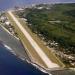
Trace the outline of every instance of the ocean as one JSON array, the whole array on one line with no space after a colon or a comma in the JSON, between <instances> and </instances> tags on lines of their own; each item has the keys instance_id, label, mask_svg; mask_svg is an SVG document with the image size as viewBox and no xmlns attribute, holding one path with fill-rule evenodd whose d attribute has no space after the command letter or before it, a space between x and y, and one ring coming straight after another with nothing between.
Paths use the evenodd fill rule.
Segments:
<instances>
[{"instance_id":1,"label":"ocean","mask_svg":"<svg viewBox=\"0 0 75 75\"><path fill-rule=\"evenodd\" d=\"M49 75L45 73L44 73L35 67L31 64L29 63L25 60L23 62L22 58L25 59L27 58L29 61L29 59L26 53L24 48L23 47L23 46L20 41L8 33L0 26L0 75Z\"/></svg>"},{"instance_id":2,"label":"ocean","mask_svg":"<svg viewBox=\"0 0 75 75\"><path fill-rule=\"evenodd\" d=\"M44 73L39 70L30 64L26 62L21 60L21 59L14 55L10 52L9 51L6 47L5 48L3 44L0 40L0 75L48 75Z\"/></svg>"}]
</instances>

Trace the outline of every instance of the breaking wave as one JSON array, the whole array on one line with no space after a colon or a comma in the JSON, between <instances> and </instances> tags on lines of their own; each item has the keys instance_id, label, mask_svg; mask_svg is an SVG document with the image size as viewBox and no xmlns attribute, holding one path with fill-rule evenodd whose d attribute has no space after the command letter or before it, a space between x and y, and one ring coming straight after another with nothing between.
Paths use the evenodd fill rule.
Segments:
<instances>
[{"instance_id":1,"label":"breaking wave","mask_svg":"<svg viewBox=\"0 0 75 75\"><path fill-rule=\"evenodd\" d=\"M5 44L3 44L5 48L9 49L7 50L12 50L12 48Z\"/></svg>"}]
</instances>

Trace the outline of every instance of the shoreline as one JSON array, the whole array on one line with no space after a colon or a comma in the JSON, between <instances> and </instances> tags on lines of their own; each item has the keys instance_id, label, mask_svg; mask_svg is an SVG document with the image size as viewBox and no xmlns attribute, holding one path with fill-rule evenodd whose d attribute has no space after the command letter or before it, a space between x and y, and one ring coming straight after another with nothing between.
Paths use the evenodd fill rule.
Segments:
<instances>
[{"instance_id":1,"label":"shoreline","mask_svg":"<svg viewBox=\"0 0 75 75\"><path fill-rule=\"evenodd\" d=\"M26 61L41 71L45 73L49 73L47 72L47 69L45 69L43 66L41 66L36 63L33 62L33 60L32 59L29 60L27 58L21 57L19 55L17 55L17 53L11 47L5 44L2 42L3 46L14 55L21 59L21 60ZM18 40L16 37L16 36L13 36L13 34L7 29L4 26L1 26L10 35L11 35ZM29 55L28 55L29 56ZM30 57L29 58L30 58Z\"/></svg>"},{"instance_id":2,"label":"shoreline","mask_svg":"<svg viewBox=\"0 0 75 75\"><path fill-rule=\"evenodd\" d=\"M14 50L12 50L12 48L7 45L3 43L1 44L10 52L14 55L21 59L22 61L26 61L28 63L32 65L36 68L45 73L48 73L46 69L39 65L31 61L30 61L26 58L20 57L16 54Z\"/></svg>"}]
</instances>

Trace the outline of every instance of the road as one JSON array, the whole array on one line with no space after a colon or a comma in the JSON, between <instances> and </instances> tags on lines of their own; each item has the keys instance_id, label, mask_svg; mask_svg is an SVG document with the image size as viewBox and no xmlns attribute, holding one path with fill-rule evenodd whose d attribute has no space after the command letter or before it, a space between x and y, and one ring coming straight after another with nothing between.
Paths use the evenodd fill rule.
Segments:
<instances>
[{"instance_id":1,"label":"road","mask_svg":"<svg viewBox=\"0 0 75 75\"><path fill-rule=\"evenodd\" d=\"M29 42L34 49L40 57L45 64L46 64L48 68L53 68L58 67L60 66L52 62L44 52L38 45L30 35L26 30L21 24L18 20L14 15L12 12L13 11L8 11L8 13L12 18L13 20L22 32Z\"/></svg>"}]
</instances>

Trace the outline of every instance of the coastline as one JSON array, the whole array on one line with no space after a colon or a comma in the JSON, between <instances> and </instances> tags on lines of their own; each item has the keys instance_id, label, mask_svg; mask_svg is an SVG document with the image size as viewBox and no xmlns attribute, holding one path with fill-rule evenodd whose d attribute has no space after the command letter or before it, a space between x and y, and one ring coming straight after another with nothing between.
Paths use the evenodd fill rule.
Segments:
<instances>
[{"instance_id":1,"label":"coastline","mask_svg":"<svg viewBox=\"0 0 75 75\"><path fill-rule=\"evenodd\" d=\"M14 35L11 35L8 33L0 26L0 31L1 29L0 36L0 40L4 43L5 47L6 47L10 49L14 50L15 53L18 53L16 54L21 56L19 57L23 57L24 59L24 57L29 59L30 60L28 57L28 56L25 51L23 46L20 40L19 40L14 37L12 36ZM12 42L12 40L13 40L13 41ZM10 47L8 47L8 46L9 46Z\"/></svg>"},{"instance_id":2,"label":"coastline","mask_svg":"<svg viewBox=\"0 0 75 75\"><path fill-rule=\"evenodd\" d=\"M40 66L37 64L33 62L32 62L32 59L30 59L30 57L28 58L28 57L22 57L20 55L19 56L17 52L14 51L11 47L6 44L4 44L4 42L1 41L3 43L3 45L7 50L22 60L24 61L26 61L35 67L36 68L45 73L48 73L47 70L44 67ZM16 36L14 36L5 27L1 26L10 35L19 41L20 41L19 39L16 38ZM28 56L29 56L29 55Z\"/></svg>"}]
</instances>

